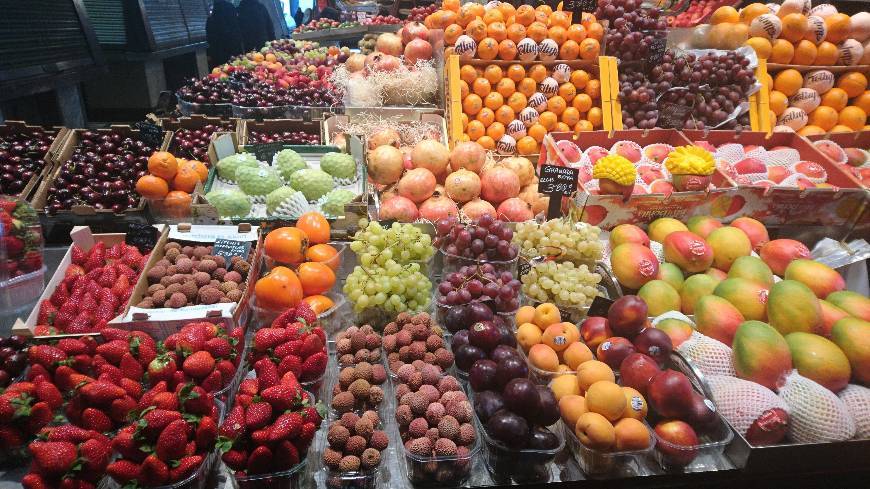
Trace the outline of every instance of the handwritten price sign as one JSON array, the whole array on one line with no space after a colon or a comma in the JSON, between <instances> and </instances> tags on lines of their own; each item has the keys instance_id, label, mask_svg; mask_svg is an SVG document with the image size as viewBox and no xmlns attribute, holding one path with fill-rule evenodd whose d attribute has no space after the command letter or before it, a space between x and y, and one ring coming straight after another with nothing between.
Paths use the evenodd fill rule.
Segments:
<instances>
[{"instance_id":1,"label":"handwritten price sign","mask_svg":"<svg viewBox=\"0 0 870 489\"><path fill-rule=\"evenodd\" d=\"M571 195L577 191L579 171L578 169L560 166L548 165L541 165L538 187L540 193L546 194L550 196L548 211L548 219L552 219L560 216L561 202L562 197L566 197Z\"/></svg>"}]
</instances>

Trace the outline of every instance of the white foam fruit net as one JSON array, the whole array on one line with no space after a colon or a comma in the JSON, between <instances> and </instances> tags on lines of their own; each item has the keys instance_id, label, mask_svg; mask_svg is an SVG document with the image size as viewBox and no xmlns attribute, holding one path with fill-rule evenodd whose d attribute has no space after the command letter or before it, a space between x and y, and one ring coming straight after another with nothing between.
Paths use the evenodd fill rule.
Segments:
<instances>
[{"instance_id":1,"label":"white foam fruit net","mask_svg":"<svg viewBox=\"0 0 870 489\"><path fill-rule=\"evenodd\" d=\"M788 406L773 391L757 383L734 377L713 375L706 378L714 402L718 410L729 422L735 430L745 436L752 424L761 418L764 413L773 409L778 408L788 412Z\"/></svg>"},{"instance_id":2,"label":"white foam fruit net","mask_svg":"<svg viewBox=\"0 0 870 489\"><path fill-rule=\"evenodd\" d=\"M769 171L771 167L781 167L788 172L787 177L774 186L789 187L794 187L799 178L804 178L814 183L823 183L827 181L827 174L823 177L815 176L810 176L800 172L799 167L795 167L801 160L800 153L794 148L782 148L774 150L768 150L762 147L758 147L746 152L742 144L725 144L718 147L714 155L719 168L734 179L739 184L753 184L770 179ZM747 158L755 158L763 162L768 169L766 173L755 173L737 174L734 165Z\"/></svg>"},{"instance_id":3,"label":"white foam fruit net","mask_svg":"<svg viewBox=\"0 0 870 489\"><path fill-rule=\"evenodd\" d=\"M853 419L855 423L856 429L855 437L859 439L865 439L870 438L870 389L854 384L850 384L846 388L839 392L838 397L842 400Z\"/></svg>"},{"instance_id":4,"label":"white foam fruit net","mask_svg":"<svg viewBox=\"0 0 870 489\"><path fill-rule=\"evenodd\" d=\"M721 375L735 377L736 373L733 366L732 359L732 351L730 347L719 341L702 334L695 330L690 337L675 349L690 361L706 376Z\"/></svg>"},{"instance_id":5,"label":"white foam fruit net","mask_svg":"<svg viewBox=\"0 0 870 489\"><path fill-rule=\"evenodd\" d=\"M788 436L795 443L826 443L851 439L855 435L856 429L855 422L844 402L828 389L808 378L802 376L794 369L786 378L785 384L779 391L779 397L787 404L790 417Z\"/></svg>"}]
</instances>

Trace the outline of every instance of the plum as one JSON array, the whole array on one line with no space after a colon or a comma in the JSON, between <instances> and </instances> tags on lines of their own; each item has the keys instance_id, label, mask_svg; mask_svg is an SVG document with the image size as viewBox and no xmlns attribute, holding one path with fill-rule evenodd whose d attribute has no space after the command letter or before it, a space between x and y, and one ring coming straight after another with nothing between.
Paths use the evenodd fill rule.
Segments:
<instances>
[{"instance_id":1,"label":"plum","mask_svg":"<svg viewBox=\"0 0 870 489\"><path fill-rule=\"evenodd\" d=\"M507 408L529 419L536 418L539 407L540 399L540 395L535 383L527 378L514 378L505 385L502 394Z\"/></svg>"},{"instance_id":2,"label":"plum","mask_svg":"<svg viewBox=\"0 0 870 489\"><path fill-rule=\"evenodd\" d=\"M481 422L487 422L491 416L504 408L504 401L500 393L493 391L482 391L476 393L474 397L474 410Z\"/></svg>"},{"instance_id":3,"label":"plum","mask_svg":"<svg viewBox=\"0 0 870 489\"><path fill-rule=\"evenodd\" d=\"M501 330L491 321L481 321L473 324L469 330L469 344L476 346L487 352L492 351L495 347L499 345L503 336Z\"/></svg>"},{"instance_id":4,"label":"plum","mask_svg":"<svg viewBox=\"0 0 870 489\"><path fill-rule=\"evenodd\" d=\"M527 363L517 356L513 356L505 358L498 363L497 368L497 375L496 380L501 388L507 385L511 380L519 378L526 378L529 374Z\"/></svg>"},{"instance_id":5,"label":"plum","mask_svg":"<svg viewBox=\"0 0 870 489\"><path fill-rule=\"evenodd\" d=\"M486 358L486 353L481 349L473 345L467 344L459 347L454 353L456 367L465 372L469 371L469 370L476 361Z\"/></svg>"},{"instance_id":6,"label":"plum","mask_svg":"<svg viewBox=\"0 0 870 489\"><path fill-rule=\"evenodd\" d=\"M529 436L529 427L527 421L522 417L510 411L504 409L497 412L490 417L486 424L486 428L487 432L493 439L502 443L509 448L516 449L522 448L527 444Z\"/></svg>"},{"instance_id":7,"label":"plum","mask_svg":"<svg viewBox=\"0 0 870 489\"><path fill-rule=\"evenodd\" d=\"M496 378L497 374L497 363L488 359L482 359L475 362L469 371L469 381L472 388L475 392L489 390L497 388Z\"/></svg>"}]
</instances>

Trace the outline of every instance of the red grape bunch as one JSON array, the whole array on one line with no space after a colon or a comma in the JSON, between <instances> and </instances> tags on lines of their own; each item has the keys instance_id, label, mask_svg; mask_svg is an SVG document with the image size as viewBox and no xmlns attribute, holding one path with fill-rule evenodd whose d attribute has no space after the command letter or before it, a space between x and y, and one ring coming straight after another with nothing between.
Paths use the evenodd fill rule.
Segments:
<instances>
[{"instance_id":1,"label":"red grape bunch","mask_svg":"<svg viewBox=\"0 0 870 489\"><path fill-rule=\"evenodd\" d=\"M513 232L505 223L488 215L483 215L471 224L465 225L457 221L455 217L441 218L436 224L437 237L434 244L450 255L471 259L495 261L512 261L518 256L518 246L511 243Z\"/></svg>"}]
</instances>

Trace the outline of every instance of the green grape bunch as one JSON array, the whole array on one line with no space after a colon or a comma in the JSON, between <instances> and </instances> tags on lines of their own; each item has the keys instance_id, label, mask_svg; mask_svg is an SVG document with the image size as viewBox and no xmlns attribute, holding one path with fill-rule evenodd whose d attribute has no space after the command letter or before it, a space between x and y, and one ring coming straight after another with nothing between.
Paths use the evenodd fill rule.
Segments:
<instances>
[{"instance_id":1,"label":"green grape bunch","mask_svg":"<svg viewBox=\"0 0 870 489\"><path fill-rule=\"evenodd\" d=\"M601 275L590 271L586 265L576 266L571 262L558 263L554 261L546 261L531 268L529 272L521 277L522 289L526 296L540 302L551 302L561 307L569 307L576 308L590 305L592 300L600 293L596 286L601 280Z\"/></svg>"},{"instance_id":2,"label":"green grape bunch","mask_svg":"<svg viewBox=\"0 0 870 489\"><path fill-rule=\"evenodd\" d=\"M530 221L517 224L513 240L521 249L522 255L528 258L540 256L557 256L557 261L570 261L576 264L587 263L593 263L602 259L604 250L604 242L599 239L600 229L587 223L575 222L562 218L558 218L541 223Z\"/></svg>"},{"instance_id":3,"label":"green grape bunch","mask_svg":"<svg viewBox=\"0 0 870 489\"><path fill-rule=\"evenodd\" d=\"M388 259L383 265L356 266L346 279L343 291L353 305L354 312L358 314L369 308L380 308L390 313L409 312L420 312L428 309L430 304L432 287L431 281L421 271L420 264L416 263L402 265L392 259Z\"/></svg>"},{"instance_id":4,"label":"green grape bunch","mask_svg":"<svg viewBox=\"0 0 870 489\"><path fill-rule=\"evenodd\" d=\"M406 223L394 223L385 229L377 222L368 222L363 219L360 223L360 228L354 236L350 246L351 250L358 256L359 263L364 267L376 266L385 267L391 261L401 265L405 265L416 262L426 262L434 255L435 251L429 235L416 226Z\"/></svg>"}]
</instances>

